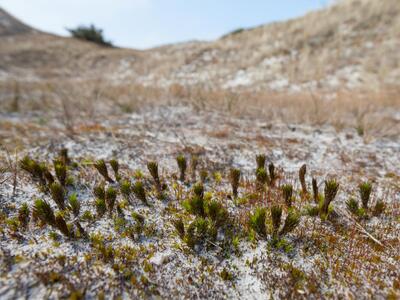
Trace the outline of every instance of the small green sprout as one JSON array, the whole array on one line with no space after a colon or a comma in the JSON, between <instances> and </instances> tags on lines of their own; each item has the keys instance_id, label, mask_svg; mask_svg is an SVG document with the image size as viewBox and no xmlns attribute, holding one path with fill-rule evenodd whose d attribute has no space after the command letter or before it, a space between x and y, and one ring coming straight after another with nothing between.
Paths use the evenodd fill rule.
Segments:
<instances>
[{"instance_id":1,"label":"small green sprout","mask_svg":"<svg viewBox=\"0 0 400 300\"><path fill-rule=\"evenodd\" d=\"M180 181L184 182L185 180L185 176L187 167L187 163L186 159L184 155L180 154L181 155L178 155L176 159L178 166L178 167L180 171Z\"/></svg>"},{"instance_id":2,"label":"small green sprout","mask_svg":"<svg viewBox=\"0 0 400 300\"><path fill-rule=\"evenodd\" d=\"M266 210L267 209L258 207L253 214L250 215L249 222L250 228L254 230L257 234L263 237L267 236L266 235Z\"/></svg>"},{"instance_id":3,"label":"small green sprout","mask_svg":"<svg viewBox=\"0 0 400 300\"><path fill-rule=\"evenodd\" d=\"M237 198L238 194L238 189L240 180L240 176L241 174L240 170L235 168L231 168L230 170L229 177L232 189L232 193L234 198Z\"/></svg>"},{"instance_id":4,"label":"small green sprout","mask_svg":"<svg viewBox=\"0 0 400 300\"><path fill-rule=\"evenodd\" d=\"M358 215L359 211L359 206L357 200L353 198L351 198L347 201L346 202L346 206L348 210L352 213L356 215Z\"/></svg>"},{"instance_id":5,"label":"small green sprout","mask_svg":"<svg viewBox=\"0 0 400 300\"><path fill-rule=\"evenodd\" d=\"M359 191L362 202L363 207L366 211L368 209L368 205L370 200L370 196L372 191L372 184L369 182L364 182L359 185Z\"/></svg>"},{"instance_id":6,"label":"small green sprout","mask_svg":"<svg viewBox=\"0 0 400 300\"><path fill-rule=\"evenodd\" d=\"M79 216L81 206L76 193L74 193L69 196L69 204L74 216L77 217Z\"/></svg>"},{"instance_id":7,"label":"small green sprout","mask_svg":"<svg viewBox=\"0 0 400 300\"><path fill-rule=\"evenodd\" d=\"M53 161L54 168L56 176L62 186L65 186L66 184L67 174L67 170L66 166L62 161L57 159Z\"/></svg>"}]
</instances>

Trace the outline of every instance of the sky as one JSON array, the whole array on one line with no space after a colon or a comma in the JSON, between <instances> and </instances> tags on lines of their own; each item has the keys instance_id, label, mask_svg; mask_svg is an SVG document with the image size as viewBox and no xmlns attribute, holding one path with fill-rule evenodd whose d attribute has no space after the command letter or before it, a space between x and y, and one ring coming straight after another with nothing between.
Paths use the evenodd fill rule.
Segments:
<instances>
[{"instance_id":1,"label":"sky","mask_svg":"<svg viewBox=\"0 0 400 300\"><path fill-rule=\"evenodd\" d=\"M284 20L302 15L312 10L327 6L329 0L0 0L0 6L4 9L29 25L41 30L62 35L69 35L65 28L73 28L79 25L86 25L93 24L103 29L106 39L110 40L117 46L143 49L161 45L192 40L212 40L238 28L247 28L275 21Z\"/></svg>"}]
</instances>

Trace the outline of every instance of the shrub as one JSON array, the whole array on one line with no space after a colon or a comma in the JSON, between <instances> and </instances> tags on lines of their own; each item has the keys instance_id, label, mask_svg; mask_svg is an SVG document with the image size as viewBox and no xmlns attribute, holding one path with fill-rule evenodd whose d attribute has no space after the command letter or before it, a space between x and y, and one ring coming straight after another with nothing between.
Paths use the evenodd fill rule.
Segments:
<instances>
[{"instance_id":1,"label":"shrub","mask_svg":"<svg viewBox=\"0 0 400 300\"><path fill-rule=\"evenodd\" d=\"M105 39L103 35L103 30L98 28L96 28L93 24L89 26L81 25L74 29L67 29L73 37L95 43L102 46L111 47L113 46L111 42L106 40Z\"/></svg>"}]
</instances>

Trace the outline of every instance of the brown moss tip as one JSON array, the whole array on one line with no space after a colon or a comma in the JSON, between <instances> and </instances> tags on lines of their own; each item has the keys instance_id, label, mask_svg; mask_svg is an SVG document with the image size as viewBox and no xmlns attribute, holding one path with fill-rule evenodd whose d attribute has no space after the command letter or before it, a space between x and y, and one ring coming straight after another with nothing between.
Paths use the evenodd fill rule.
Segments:
<instances>
[{"instance_id":1,"label":"brown moss tip","mask_svg":"<svg viewBox=\"0 0 400 300\"><path fill-rule=\"evenodd\" d=\"M306 165L307 164L303 164L299 170L299 179L301 184L302 190L303 195L306 195L308 193L307 188L305 177L307 168Z\"/></svg>"},{"instance_id":2,"label":"brown moss tip","mask_svg":"<svg viewBox=\"0 0 400 300\"><path fill-rule=\"evenodd\" d=\"M154 181L157 188L158 189L160 190L161 188L160 177L159 179L158 163L155 161L149 161L147 164L147 166L148 170Z\"/></svg>"},{"instance_id":3,"label":"brown moss tip","mask_svg":"<svg viewBox=\"0 0 400 300\"><path fill-rule=\"evenodd\" d=\"M199 161L198 158L198 156L193 154L191 156L191 161L190 165L192 180L194 183L196 180L196 172Z\"/></svg>"},{"instance_id":4,"label":"brown moss tip","mask_svg":"<svg viewBox=\"0 0 400 300\"><path fill-rule=\"evenodd\" d=\"M286 184L282 186L282 192L285 203L287 207L291 207L292 205L293 190L293 186L290 184Z\"/></svg>"},{"instance_id":5,"label":"brown moss tip","mask_svg":"<svg viewBox=\"0 0 400 300\"><path fill-rule=\"evenodd\" d=\"M240 181L241 172L239 169L235 168L231 168L229 174L229 179L231 184L233 196L236 198L238 195L238 189Z\"/></svg>"},{"instance_id":6,"label":"brown moss tip","mask_svg":"<svg viewBox=\"0 0 400 300\"><path fill-rule=\"evenodd\" d=\"M319 203L319 194L317 180L314 178L312 178L312 184L313 194L313 198L315 203Z\"/></svg>"},{"instance_id":7,"label":"brown moss tip","mask_svg":"<svg viewBox=\"0 0 400 300\"><path fill-rule=\"evenodd\" d=\"M176 157L177 164L180 172L180 181L184 182L185 181L185 177L187 166L187 161L184 155L182 154L181 154Z\"/></svg>"}]
</instances>

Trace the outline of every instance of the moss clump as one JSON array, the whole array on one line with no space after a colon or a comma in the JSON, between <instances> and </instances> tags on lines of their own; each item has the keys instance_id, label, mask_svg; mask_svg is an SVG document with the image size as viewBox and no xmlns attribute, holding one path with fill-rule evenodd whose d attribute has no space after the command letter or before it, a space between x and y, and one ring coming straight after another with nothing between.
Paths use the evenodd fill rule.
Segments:
<instances>
[{"instance_id":1,"label":"moss clump","mask_svg":"<svg viewBox=\"0 0 400 300\"><path fill-rule=\"evenodd\" d=\"M56 176L61 185L64 186L66 185L67 173L67 168L63 161L57 159L53 161L54 169Z\"/></svg>"},{"instance_id":2,"label":"moss clump","mask_svg":"<svg viewBox=\"0 0 400 300\"><path fill-rule=\"evenodd\" d=\"M55 224L55 218L53 210L50 205L49 203L44 200L40 199L36 199L34 204L33 211L34 215L40 219L43 223L48 224L54 226Z\"/></svg>"},{"instance_id":3,"label":"moss clump","mask_svg":"<svg viewBox=\"0 0 400 300\"><path fill-rule=\"evenodd\" d=\"M115 159L111 159L109 162L113 170L115 179L117 180L115 181L120 181L121 177L119 174L119 164L118 160Z\"/></svg>"},{"instance_id":4,"label":"moss clump","mask_svg":"<svg viewBox=\"0 0 400 300\"><path fill-rule=\"evenodd\" d=\"M64 189L62 185L56 182L54 182L54 183L50 185L50 190L52 198L57 205L60 210L64 210L65 208L65 193Z\"/></svg>"},{"instance_id":5,"label":"moss clump","mask_svg":"<svg viewBox=\"0 0 400 300\"><path fill-rule=\"evenodd\" d=\"M98 160L94 163L94 166L97 170L103 177L107 182L114 183L114 180L110 178L109 173L108 175L108 170L105 161L102 159Z\"/></svg>"},{"instance_id":6,"label":"moss clump","mask_svg":"<svg viewBox=\"0 0 400 300\"><path fill-rule=\"evenodd\" d=\"M283 236L291 232L292 231L299 225L300 221L300 215L296 212L293 210L289 210L288 214L285 220L284 225L282 229L279 233L279 236Z\"/></svg>"},{"instance_id":7,"label":"moss clump","mask_svg":"<svg viewBox=\"0 0 400 300\"><path fill-rule=\"evenodd\" d=\"M79 216L81 206L76 193L74 193L70 195L68 201L69 199L69 205L71 209L74 216L77 217Z\"/></svg>"},{"instance_id":8,"label":"moss clump","mask_svg":"<svg viewBox=\"0 0 400 300\"><path fill-rule=\"evenodd\" d=\"M260 155L256 155L256 162L257 166L256 170L263 168L265 168L266 160L266 155L264 154L258 154Z\"/></svg>"},{"instance_id":9,"label":"moss clump","mask_svg":"<svg viewBox=\"0 0 400 300\"><path fill-rule=\"evenodd\" d=\"M281 223L282 211L282 207L275 205L271 207L271 211L272 227L273 237L277 238L278 236L279 230Z\"/></svg>"},{"instance_id":10,"label":"moss clump","mask_svg":"<svg viewBox=\"0 0 400 300\"><path fill-rule=\"evenodd\" d=\"M290 208L292 206L293 192L293 186L290 184L286 184L284 185L283 185L281 189L282 189L283 196L286 206Z\"/></svg>"},{"instance_id":11,"label":"moss clump","mask_svg":"<svg viewBox=\"0 0 400 300\"><path fill-rule=\"evenodd\" d=\"M147 163L147 166L148 170L154 181L154 183L158 192L161 193L162 189L161 183L159 175L158 167L158 163L154 161L151 161Z\"/></svg>"},{"instance_id":12,"label":"moss clump","mask_svg":"<svg viewBox=\"0 0 400 300\"><path fill-rule=\"evenodd\" d=\"M336 180L332 179L333 180L329 180L325 181L324 195L324 199L321 206L320 211L320 215L326 217L328 216L329 211L328 211L330 203L333 201L336 196L337 193L339 188L339 184Z\"/></svg>"},{"instance_id":13,"label":"moss clump","mask_svg":"<svg viewBox=\"0 0 400 300\"><path fill-rule=\"evenodd\" d=\"M117 196L117 191L113 187L109 187L106 191L105 196L105 201L108 212L110 217L112 216L116 200Z\"/></svg>"},{"instance_id":14,"label":"moss clump","mask_svg":"<svg viewBox=\"0 0 400 300\"><path fill-rule=\"evenodd\" d=\"M266 182L267 184L268 179L268 175L265 169L266 168L258 168L256 172L256 179L257 189L260 191L264 191L265 187Z\"/></svg>"},{"instance_id":15,"label":"moss clump","mask_svg":"<svg viewBox=\"0 0 400 300\"><path fill-rule=\"evenodd\" d=\"M369 182L364 182L359 185L359 190L360 196L362 203L364 209L367 210L369 205L370 197L372 190L372 184Z\"/></svg>"},{"instance_id":16,"label":"moss clump","mask_svg":"<svg viewBox=\"0 0 400 300\"><path fill-rule=\"evenodd\" d=\"M254 213L250 215L249 220L249 224L250 228L256 232L259 236L265 237L266 235L266 214L267 212L265 208L261 208L259 207L255 209Z\"/></svg>"}]
</instances>

